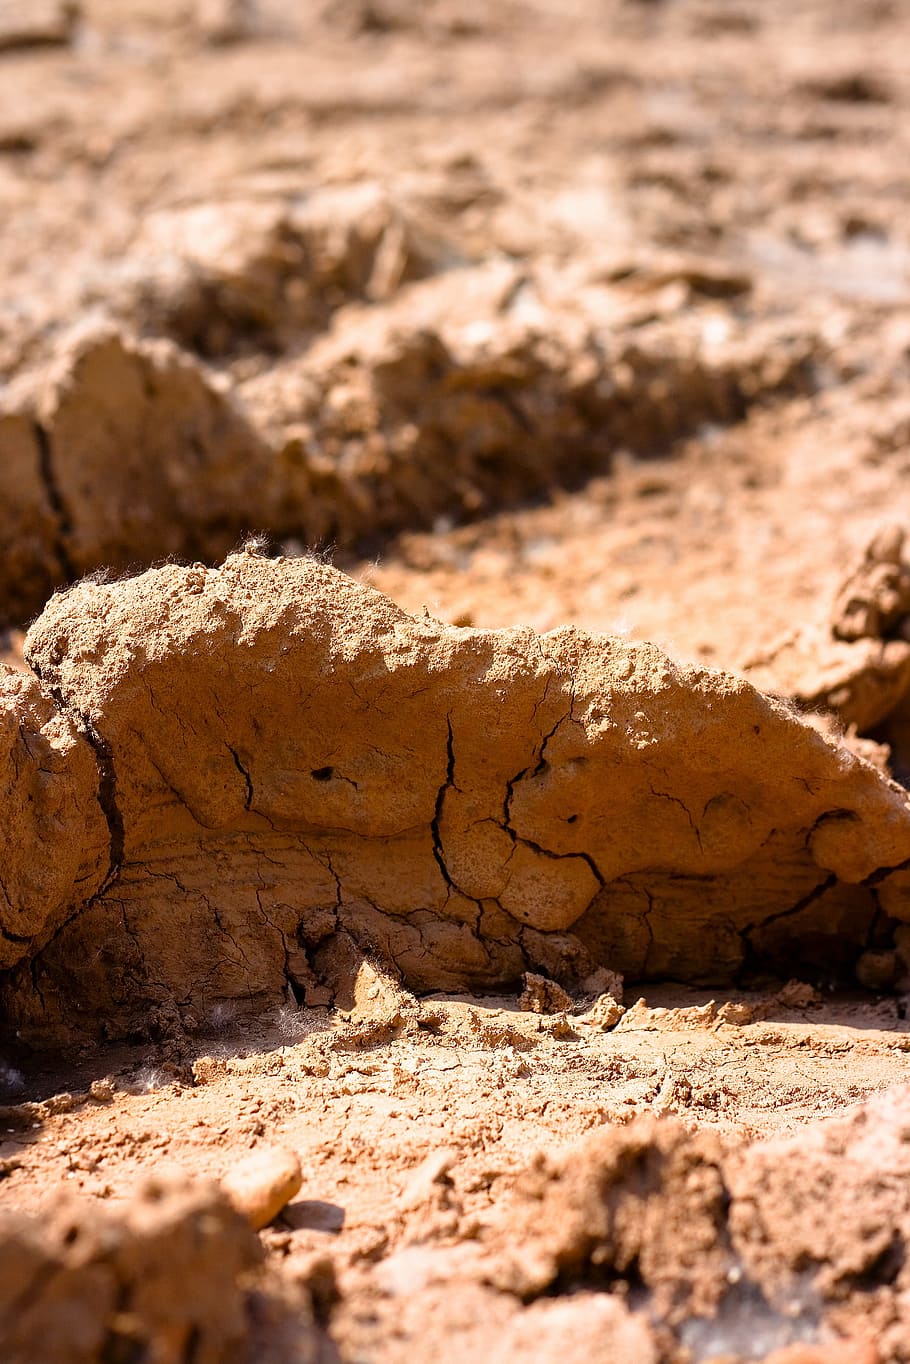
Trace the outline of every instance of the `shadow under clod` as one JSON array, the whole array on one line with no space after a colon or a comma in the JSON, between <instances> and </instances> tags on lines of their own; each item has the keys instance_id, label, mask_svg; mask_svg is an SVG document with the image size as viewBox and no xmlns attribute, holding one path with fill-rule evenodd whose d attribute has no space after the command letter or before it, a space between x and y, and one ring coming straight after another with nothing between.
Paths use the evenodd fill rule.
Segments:
<instances>
[{"instance_id":1,"label":"shadow under clod","mask_svg":"<svg viewBox=\"0 0 910 1364\"><path fill-rule=\"evenodd\" d=\"M279 1223L293 1231L309 1230L333 1234L340 1233L344 1225L346 1216L345 1209L337 1204L320 1200L296 1200L288 1205L280 1215Z\"/></svg>"}]
</instances>

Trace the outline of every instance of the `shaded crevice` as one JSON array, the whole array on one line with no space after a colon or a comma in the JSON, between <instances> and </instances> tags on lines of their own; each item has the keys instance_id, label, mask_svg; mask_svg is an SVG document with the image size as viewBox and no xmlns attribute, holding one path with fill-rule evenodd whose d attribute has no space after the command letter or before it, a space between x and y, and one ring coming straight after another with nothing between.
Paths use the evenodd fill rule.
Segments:
<instances>
[{"instance_id":1,"label":"shaded crevice","mask_svg":"<svg viewBox=\"0 0 910 1364\"><path fill-rule=\"evenodd\" d=\"M649 783L649 788L655 798L665 800L677 806L682 810L699 846L699 850L703 852L702 838L696 822L684 801L668 792L659 790Z\"/></svg>"},{"instance_id":2,"label":"shaded crevice","mask_svg":"<svg viewBox=\"0 0 910 1364\"><path fill-rule=\"evenodd\" d=\"M528 766L506 783L501 827L515 846L523 846L544 857L554 860L580 860L587 864L601 890L607 883L592 855L581 851L560 853L548 848L525 836L519 835L512 825L511 806L516 786L524 779L537 777L547 766L546 751L549 743L565 720L571 717L571 710L561 716L542 739L536 763Z\"/></svg>"},{"instance_id":3,"label":"shaded crevice","mask_svg":"<svg viewBox=\"0 0 910 1364\"><path fill-rule=\"evenodd\" d=\"M878 868L858 883L864 887L873 888L879 885L891 875L910 868L910 857L897 864L891 865Z\"/></svg>"},{"instance_id":4,"label":"shaded crevice","mask_svg":"<svg viewBox=\"0 0 910 1364\"><path fill-rule=\"evenodd\" d=\"M99 775L98 801L109 830L110 847L108 871L100 888L92 898L93 902L102 897L119 873L124 861L124 828L122 814L118 805L116 772L110 745L100 736L86 717L82 717L81 731L95 752Z\"/></svg>"},{"instance_id":5,"label":"shaded crevice","mask_svg":"<svg viewBox=\"0 0 910 1364\"><path fill-rule=\"evenodd\" d=\"M231 754L236 768L244 780L246 788L245 805L245 810L250 810L254 796L254 789L251 777L249 772L242 762L236 750L228 744L229 750Z\"/></svg>"},{"instance_id":6,"label":"shaded crevice","mask_svg":"<svg viewBox=\"0 0 910 1364\"><path fill-rule=\"evenodd\" d=\"M5 941L15 945L23 945L28 946L32 944L34 940L33 935L22 936L12 932L0 924L0 936Z\"/></svg>"},{"instance_id":7,"label":"shaded crevice","mask_svg":"<svg viewBox=\"0 0 910 1364\"><path fill-rule=\"evenodd\" d=\"M299 1004L303 1002L302 996L298 992L290 970L290 949L287 936L269 916L266 911L262 901L262 889L256 888L255 895L259 912L264 922L280 939L284 958L283 965L283 974L287 987L296 1003Z\"/></svg>"},{"instance_id":8,"label":"shaded crevice","mask_svg":"<svg viewBox=\"0 0 910 1364\"><path fill-rule=\"evenodd\" d=\"M475 932L479 930L483 909L481 901L464 891L452 878L445 860L441 831L441 824L446 794L450 789L457 790L454 773L455 769L454 734L450 714L447 719L446 760L446 771L445 780L438 791L431 828L432 845L433 855L449 894L457 894L475 905L477 910L477 920L475 926Z\"/></svg>"},{"instance_id":9,"label":"shaded crevice","mask_svg":"<svg viewBox=\"0 0 910 1364\"><path fill-rule=\"evenodd\" d=\"M560 853L550 849L528 838L519 835L511 828L507 826L504 831L512 838L514 845L525 847L537 854L551 860L558 861L571 861L575 860L584 862L589 868L602 891L608 884L599 869L593 857L589 854L581 851L575 852Z\"/></svg>"},{"instance_id":10,"label":"shaded crevice","mask_svg":"<svg viewBox=\"0 0 910 1364\"><path fill-rule=\"evenodd\" d=\"M768 916L760 921L754 921L743 928L740 932L746 954L746 961L759 955L752 941L753 934L783 920L797 916L821 898L838 884L839 880L836 874L830 873L808 893L791 906Z\"/></svg>"},{"instance_id":11,"label":"shaded crevice","mask_svg":"<svg viewBox=\"0 0 910 1364\"><path fill-rule=\"evenodd\" d=\"M446 744L447 762L445 780L438 790L431 827L433 855L445 883L453 891L461 893L449 874L444 855L440 828L446 792L455 787L454 778L455 757L454 752L454 741L451 716L447 716L447 739Z\"/></svg>"},{"instance_id":12,"label":"shaded crevice","mask_svg":"<svg viewBox=\"0 0 910 1364\"><path fill-rule=\"evenodd\" d=\"M72 537L72 520L64 500L55 474L51 436L43 424L35 419L33 427L38 453L38 470L50 508L57 524L57 530L53 550L68 581L75 581L79 575L70 554L67 541Z\"/></svg>"},{"instance_id":13,"label":"shaded crevice","mask_svg":"<svg viewBox=\"0 0 910 1364\"><path fill-rule=\"evenodd\" d=\"M118 806L116 770L110 745L96 730L89 718L70 705L59 687L47 686L42 676L40 665L32 658L27 656L27 661L61 715L69 721L90 746L94 752L98 774L97 800L108 828L109 838L109 863L108 870L100 887L87 903L90 904L101 898L116 878L123 864L125 835L122 814Z\"/></svg>"}]
</instances>

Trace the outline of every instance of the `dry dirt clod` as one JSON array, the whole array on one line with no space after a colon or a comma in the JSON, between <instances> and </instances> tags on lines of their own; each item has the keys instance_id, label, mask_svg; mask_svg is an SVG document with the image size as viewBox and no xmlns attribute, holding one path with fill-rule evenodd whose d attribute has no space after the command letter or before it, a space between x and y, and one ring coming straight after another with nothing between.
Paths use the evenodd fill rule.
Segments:
<instances>
[{"instance_id":1,"label":"dry dirt clod","mask_svg":"<svg viewBox=\"0 0 910 1364\"><path fill-rule=\"evenodd\" d=\"M725 1023L736 1027L745 1026L754 1021L755 1015L755 1010L752 1004L742 1001L731 1001L727 1000L717 1010L716 1018L719 1023Z\"/></svg>"},{"instance_id":2,"label":"dry dirt clod","mask_svg":"<svg viewBox=\"0 0 910 1364\"><path fill-rule=\"evenodd\" d=\"M642 977L729 981L748 957L771 966L805 964L849 974L865 948L880 899L895 918L910 918L895 869L910 856L910 803L884 776L738 677L674 664L655 646L568 630L479 631L412 618L378 594L313 559L271 560L245 551L213 571L171 565L113 585L87 582L53 599L27 636L26 656L42 680L17 673L0 691L5 751L0 750L17 836L0 847L8 964L33 958L0 985L16 1026L61 1035L75 1026L130 1031L187 1009L203 1022L229 1004L248 1011L286 1003L289 981L330 983L335 1002L381 1023L387 1036L418 1024L415 991L501 988L528 973L575 989L599 967ZM61 847L48 858L46 829Z\"/></svg>"},{"instance_id":3,"label":"dry dirt clod","mask_svg":"<svg viewBox=\"0 0 910 1364\"><path fill-rule=\"evenodd\" d=\"M609 992L599 996L585 1013L580 1017L579 1021L599 1030L607 1031L613 1028L620 1020L626 1011L622 1005Z\"/></svg>"},{"instance_id":4,"label":"dry dirt clod","mask_svg":"<svg viewBox=\"0 0 910 1364\"><path fill-rule=\"evenodd\" d=\"M541 1014L559 1013L573 1008L574 1002L571 996L557 983L537 974L528 972L523 977L524 988L519 1000L520 1007L523 1011Z\"/></svg>"},{"instance_id":5,"label":"dry dirt clod","mask_svg":"<svg viewBox=\"0 0 910 1364\"><path fill-rule=\"evenodd\" d=\"M302 1172L300 1159L296 1152L284 1147L268 1147L256 1151L240 1161L222 1178L221 1186L236 1210L242 1213L254 1230L260 1230L269 1225L300 1190L302 1183Z\"/></svg>"},{"instance_id":6,"label":"dry dirt clod","mask_svg":"<svg viewBox=\"0 0 910 1364\"><path fill-rule=\"evenodd\" d=\"M624 1001L624 984L623 977L618 973L602 966L597 968L581 981L581 991L585 994L590 996L609 995L621 1005Z\"/></svg>"},{"instance_id":7,"label":"dry dirt clod","mask_svg":"<svg viewBox=\"0 0 910 1364\"><path fill-rule=\"evenodd\" d=\"M873 742L862 737L873 729L878 744L885 743L884 761L896 758L900 768L903 755L890 753L896 742L901 748L910 684L910 646L906 625L910 612L910 564L904 556L906 535L902 525L886 525L872 537L860 562L845 578L835 597L828 620L811 621L771 651L768 659L748 670L757 682L793 698L802 709L819 710L839 719L852 736L857 748L866 743L865 756L882 762Z\"/></svg>"},{"instance_id":8,"label":"dry dirt clod","mask_svg":"<svg viewBox=\"0 0 910 1364\"><path fill-rule=\"evenodd\" d=\"M894 985L900 973L900 960L896 951L890 950L867 950L858 958L856 966L856 978L863 987L872 990L887 990Z\"/></svg>"},{"instance_id":9,"label":"dry dirt clod","mask_svg":"<svg viewBox=\"0 0 910 1364\"><path fill-rule=\"evenodd\" d=\"M452 1182L449 1172L458 1159L457 1152L453 1150L443 1150L432 1154L425 1158L411 1174L401 1193L399 1202L403 1209L416 1207L439 1195L447 1188L452 1188Z\"/></svg>"},{"instance_id":10,"label":"dry dirt clod","mask_svg":"<svg viewBox=\"0 0 910 1364\"><path fill-rule=\"evenodd\" d=\"M780 1006L788 1009L801 1010L820 1003L822 997L819 991L811 985L803 981L794 979L787 982L775 995L774 1002Z\"/></svg>"},{"instance_id":11,"label":"dry dirt clod","mask_svg":"<svg viewBox=\"0 0 910 1364\"><path fill-rule=\"evenodd\" d=\"M41 1220L3 1213L0 1229L0 1355L6 1364L99 1364L112 1358L185 1359L192 1340L196 1359L210 1362L235 1357L247 1341L248 1323L242 1278L257 1266L262 1256L255 1237L214 1185L170 1179L146 1183L122 1208L101 1210L71 1197L59 1200L53 1216Z\"/></svg>"}]
</instances>

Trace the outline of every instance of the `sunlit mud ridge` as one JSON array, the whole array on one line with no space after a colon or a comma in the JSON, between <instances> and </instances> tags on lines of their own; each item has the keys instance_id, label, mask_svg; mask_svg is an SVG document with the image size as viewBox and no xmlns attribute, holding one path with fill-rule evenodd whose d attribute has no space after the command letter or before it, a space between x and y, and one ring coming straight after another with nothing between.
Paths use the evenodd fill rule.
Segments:
<instances>
[{"instance_id":1,"label":"sunlit mud ridge","mask_svg":"<svg viewBox=\"0 0 910 1364\"><path fill-rule=\"evenodd\" d=\"M310 559L268 559L244 552L217 570L168 566L117 584L84 583L51 601L25 643L33 676L7 673L4 682L3 998L8 1020L28 1033L143 1032L152 1017L199 1027L226 1000L254 1010L288 997L319 1003L330 1000L365 953L387 959L418 991L514 985L528 969L577 986L600 965L640 979L723 982L759 965L850 975L865 952L890 946L896 919L910 918L903 867L910 857L910 811L904 790L743 681L719 672L674 666L656 647L571 630L482 632L410 617L377 593Z\"/></svg>"},{"instance_id":2,"label":"sunlit mud ridge","mask_svg":"<svg viewBox=\"0 0 910 1364\"><path fill-rule=\"evenodd\" d=\"M508 325L493 311L488 336L478 341L392 317L343 330L340 336L239 386L216 378L170 340L134 340L107 325L60 341L51 360L21 374L0 402L0 623L22 622L39 611L53 589L98 569L128 570L173 556L216 563L251 530L302 545L375 546L402 529L428 527L437 519L462 520L608 468L616 448L658 451L704 422L735 422L754 402L803 389L810 383L811 338L780 343L769 360L761 340L738 335L718 348L655 328L608 339L584 321L552 311L541 326ZM432 282L431 316L445 316L465 282L446 278Z\"/></svg>"}]
</instances>

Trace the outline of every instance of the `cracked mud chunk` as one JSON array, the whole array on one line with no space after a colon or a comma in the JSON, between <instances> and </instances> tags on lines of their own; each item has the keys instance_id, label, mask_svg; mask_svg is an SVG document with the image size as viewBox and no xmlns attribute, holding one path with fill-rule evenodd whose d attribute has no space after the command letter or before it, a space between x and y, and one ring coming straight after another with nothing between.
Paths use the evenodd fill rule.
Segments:
<instances>
[{"instance_id":1,"label":"cracked mud chunk","mask_svg":"<svg viewBox=\"0 0 910 1364\"><path fill-rule=\"evenodd\" d=\"M382 596L317 561L263 558L244 552L217 570L168 566L118 584L85 583L53 600L28 635L25 655L60 708L59 722L89 736L99 768L96 802L108 825L110 867L102 888L59 887L59 903L71 905L49 946L29 934L16 952L34 960L4 984L5 1008L21 1028L73 1028L136 1029L155 1011L182 1003L203 1019L225 998L256 1008L282 998L304 962L318 981L342 929L357 952L388 959L411 989L488 988L542 972L565 987L579 984L601 965L631 976L723 981L752 961L793 964L801 955L848 971L870 942L879 894L889 891L889 872L910 857L910 815L903 792L746 683L719 672L676 666L655 647L563 629L541 636L527 629L486 632L411 618ZM71 830L62 829L61 848L74 866ZM10 793L20 790L11 751ZM896 893L890 911L908 918Z\"/></svg>"}]
</instances>

